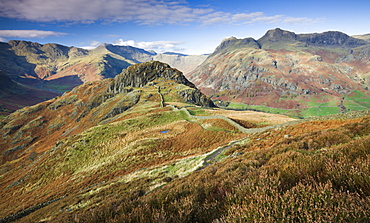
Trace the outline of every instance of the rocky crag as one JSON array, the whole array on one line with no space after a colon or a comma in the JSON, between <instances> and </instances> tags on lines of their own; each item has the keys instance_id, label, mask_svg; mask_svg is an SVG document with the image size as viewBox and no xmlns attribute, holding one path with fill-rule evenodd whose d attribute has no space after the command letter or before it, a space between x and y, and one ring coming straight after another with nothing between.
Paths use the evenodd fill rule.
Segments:
<instances>
[{"instance_id":1,"label":"rocky crag","mask_svg":"<svg viewBox=\"0 0 370 223\"><path fill-rule=\"evenodd\" d=\"M354 38L340 32L330 32L310 34L299 34L279 29L269 30L262 38L256 40L252 38L238 39L234 37L225 39L207 59L200 66L186 76L199 88L213 99L249 105L261 105L275 108L288 109L296 115L302 116L343 112L345 111L366 109L370 107L370 101L366 101L370 79L370 44L365 40ZM320 105L331 109L319 109Z\"/></svg>"}]
</instances>

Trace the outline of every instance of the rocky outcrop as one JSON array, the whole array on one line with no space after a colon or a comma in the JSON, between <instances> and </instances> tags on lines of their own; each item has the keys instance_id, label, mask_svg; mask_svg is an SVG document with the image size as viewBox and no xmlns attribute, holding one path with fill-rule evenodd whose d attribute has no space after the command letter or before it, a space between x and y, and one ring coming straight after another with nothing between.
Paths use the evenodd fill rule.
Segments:
<instances>
[{"instance_id":1,"label":"rocky outcrop","mask_svg":"<svg viewBox=\"0 0 370 223\"><path fill-rule=\"evenodd\" d=\"M190 87L195 89L195 85L188 81L182 73L176 69L171 68L168 64L156 61L147 62L131 66L123 71L123 72L115 77L113 83L109 86L108 91L116 94L121 92L127 87L143 87L148 83L158 78L163 78L168 80L172 80L178 83L178 84L182 84Z\"/></svg>"},{"instance_id":2,"label":"rocky outcrop","mask_svg":"<svg viewBox=\"0 0 370 223\"><path fill-rule=\"evenodd\" d=\"M262 37L257 41L263 46L265 43L270 42L276 42L284 40L293 41L294 41L298 39L298 36L293 32L288 31L280 29L281 28L275 28L277 29L270 30Z\"/></svg>"},{"instance_id":3,"label":"rocky outcrop","mask_svg":"<svg viewBox=\"0 0 370 223\"><path fill-rule=\"evenodd\" d=\"M185 102L197 105L204 107L216 107L212 101L197 89L191 88L190 89L186 89L184 90L178 91L178 95L183 98Z\"/></svg>"},{"instance_id":4,"label":"rocky outcrop","mask_svg":"<svg viewBox=\"0 0 370 223\"><path fill-rule=\"evenodd\" d=\"M157 61L151 61L143 63L134 65L126 69L120 74L115 77L112 82L109 86L107 90L107 94L118 94L123 92L126 93L127 91L127 87L143 87L149 83L162 78L166 80L175 81L176 83L184 85L190 87L186 89L178 91L179 96L183 98L185 102L207 107L215 107L212 101L198 90L193 83L189 82L186 78L181 72L176 69L172 68L167 64Z\"/></svg>"},{"instance_id":5,"label":"rocky outcrop","mask_svg":"<svg viewBox=\"0 0 370 223\"><path fill-rule=\"evenodd\" d=\"M368 44L366 41L358 39L351 37L344 33L336 31L327 31L329 32L310 34L306 34L298 35L298 40L307 43L307 44L312 46L327 47L337 47L354 48Z\"/></svg>"}]
</instances>

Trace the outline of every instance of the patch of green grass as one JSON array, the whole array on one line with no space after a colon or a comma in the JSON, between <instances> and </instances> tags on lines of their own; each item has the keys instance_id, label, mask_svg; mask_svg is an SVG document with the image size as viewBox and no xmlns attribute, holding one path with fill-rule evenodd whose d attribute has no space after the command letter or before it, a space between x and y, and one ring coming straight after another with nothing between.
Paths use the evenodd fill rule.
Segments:
<instances>
[{"instance_id":1,"label":"patch of green grass","mask_svg":"<svg viewBox=\"0 0 370 223\"><path fill-rule=\"evenodd\" d=\"M355 101L349 100L344 100L344 106L348 109L354 111L358 111L363 110L368 108L360 104Z\"/></svg>"},{"instance_id":2,"label":"patch of green grass","mask_svg":"<svg viewBox=\"0 0 370 223\"><path fill-rule=\"evenodd\" d=\"M207 115L205 111L206 110L200 109L194 109L196 110L192 109L190 110L188 110L191 115L198 116L203 116Z\"/></svg>"},{"instance_id":3,"label":"patch of green grass","mask_svg":"<svg viewBox=\"0 0 370 223\"><path fill-rule=\"evenodd\" d=\"M347 100L351 100L356 102L361 105L367 107L365 108L369 108L370 106L370 96L369 96L364 93L360 91L354 91L354 94L347 96L345 96L345 101Z\"/></svg>"},{"instance_id":4,"label":"patch of green grass","mask_svg":"<svg viewBox=\"0 0 370 223\"><path fill-rule=\"evenodd\" d=\"M50 89L54 91L61 92L66 92L71 90L75 87L68 85L64 85L52 83L45 83L43 87L49 89Z\"/></svg>"},{"instance_id":5,"label":"patch of green grass","mask_svg":"<svg viewBox=\"0 0 370 223\"><path fill-rule=\"evenodd\" d=\"M281 114L286 115L292 117L298 117L297 110L290 109L286 109L269 107L261 105L248 105L240 103L233 103L231 102L228 106L227 108L231 109L240 110L254 110L268 113L277 114Z\"/></svg>"},{"instance_id":6,"label":"patch of green grass","mask_svg":"<svg viewBox=\"0 0 370 223\"><path fill-rule=\"evenodd\" d=\"M319 106L317 107L312 107L308 109L301 112L301 114L303 117L318 116L322 116L332 114L338 114L340 112L340 108L336 106L337 107L323 107Z\"/></svg>"},{"instance_id":7,"label":"patch of green grass","mask_svg":"<svg viewBox=\"0 0 370 223\"><path fill-rule=\"evenodd\" d=\"M190 121L190 119L188 115L187 115L185 111L181 110L180 109L180 114L183 120Z\"/></svg>"}]
</instances>

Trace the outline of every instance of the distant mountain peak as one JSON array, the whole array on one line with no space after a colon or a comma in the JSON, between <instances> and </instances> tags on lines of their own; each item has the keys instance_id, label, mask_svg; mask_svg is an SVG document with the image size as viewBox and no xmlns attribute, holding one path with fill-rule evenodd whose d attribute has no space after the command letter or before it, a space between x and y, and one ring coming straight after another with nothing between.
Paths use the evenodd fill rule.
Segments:
<instances>
[{"instance_id":1,"label":"distant mountain peak","mask_svg":"<svg viewBox=\"0 0 370 223\"><path fill-rule=\"evenodd\" d=\"M235 37L230 37L225 39L221 42L221 43L216 49L213 54L219 53L220 52L226 49L230 49L246 47L251 48L260 48L260 46L258 42L254 39L253 38L249 38L239 39Z\"/></svg>"},{"instance_id":2,"label":"distant mountain peak","mask_svg":"<svg viewBox=\"0 0 370 223\"><path fill-rule=\"evenodd\" d=\"M283 38L286 39L290 39L294 40L298 37L297 36L294 32L287 31L280 28L275 28L277 29L274 29L267 31L265 35L257 41L262 41L266 39L274 40L278 40Z\"/></svg>"},{"instance_id":3,"label":"distant mountain peak","mask_svg":"<svg viewBox=\"0 0 370 223\"><path fill-rule=\"evenodd\" d=\"M182 56L188 56L190 55L180 53L172 52L165 52L161 54L169 55Z\"/></svg>"},{"instance_id":4,"label":"distant mountain peak","mask_svg":"<svg viewBox=\"0 0 370 223\"><path fill-rule=\"evenodd\" d=\"M293 43L295 42L303 44L303 46L310 46L330 48L355 48L364 45L368 44L366 41L354 38L342 32L338 31L328 31L321 33L299 34L278 28L267 31L265 35L257 41L262 45L263 48L270 48L269 43L273 43L283 41Z\"/></svg>"}]
</instances>

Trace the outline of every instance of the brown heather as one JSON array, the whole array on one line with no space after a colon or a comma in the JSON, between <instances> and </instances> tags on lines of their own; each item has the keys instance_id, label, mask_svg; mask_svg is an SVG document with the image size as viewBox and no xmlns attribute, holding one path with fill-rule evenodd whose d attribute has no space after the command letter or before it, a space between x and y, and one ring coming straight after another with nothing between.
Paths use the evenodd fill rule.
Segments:
<instances>
[{"instance_id":1,"label":"brown heather","mask_svg":"<svg viewBox=\"0 0 370 223\"><path fill-rule=\"evenodd\" d=\"M370 222L370 214L369 200L370 190L370 116L360 119L305 122L282 129L268 131L252 136L249 144L236 146L231 150L243 154L209 166L186 177L174 180L153 192L145 194L139 192L124 193L107 196L105 204L92 208L86 209L78 213L67 214L60 217L53 222ZM288 133L292 134L290 138L283 138Z\"/></svg>"}]
</instances>

